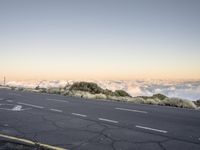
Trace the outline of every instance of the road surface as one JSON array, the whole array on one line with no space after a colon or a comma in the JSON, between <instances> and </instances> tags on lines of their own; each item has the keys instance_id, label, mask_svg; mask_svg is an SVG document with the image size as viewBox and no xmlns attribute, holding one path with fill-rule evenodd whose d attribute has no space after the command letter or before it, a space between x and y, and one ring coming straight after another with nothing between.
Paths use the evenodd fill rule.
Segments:
<instances>
[{"instance_id":1,"label":"road surface","mask_svg":"<svg viewBox=\"0 0 200 150\"><path fill-rule=\"evenodd\" d=\"M200 150L200 111L162 106L144 105L138 105L129 103L108 101L86 100L82 98L69 97L65 96L26 92L22 92L3 89L0 89L0 134L3 134L26 139L46 144L74 150L99 150L132 150L136 149L145 150Z\"/></svg>"}]
</instances>

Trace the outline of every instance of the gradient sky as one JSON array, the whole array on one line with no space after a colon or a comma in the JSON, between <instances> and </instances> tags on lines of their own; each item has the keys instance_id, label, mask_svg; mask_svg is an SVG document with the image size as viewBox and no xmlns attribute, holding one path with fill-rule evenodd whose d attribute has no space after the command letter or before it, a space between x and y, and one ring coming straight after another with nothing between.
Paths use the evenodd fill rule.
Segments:
<instances>
[{"instance_id":1,"label":"gradient sky","mask_svg":"<svg viewBox=\"0 0 200 150\"><path fill-rule=\"evenodd\" d=\"M200 79L200 0L113 0L31 0L0 0L0 77L6 76L10 80L47 79L123 79L147 78L170 79Z\"/></svg>"}]
</instances>

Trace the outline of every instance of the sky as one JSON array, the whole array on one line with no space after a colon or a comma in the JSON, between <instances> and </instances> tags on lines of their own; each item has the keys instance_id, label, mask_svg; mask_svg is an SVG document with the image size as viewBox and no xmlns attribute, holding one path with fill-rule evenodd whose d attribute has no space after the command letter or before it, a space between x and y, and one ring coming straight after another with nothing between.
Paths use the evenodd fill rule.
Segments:
<instances>
[{"instance_id":1,"label":"sky","mask_svg":"<svg viewBox=\"0 0 200 150\"><path fill-rule=\"evenodd\" d=\"M5 75L8 80L22 80L43 79L47 80L56 79L101 79L118 80L147 79L200 79L200 0L94 0L0 0L0 75L2 79Z\"/></svg>"}]
</instances>

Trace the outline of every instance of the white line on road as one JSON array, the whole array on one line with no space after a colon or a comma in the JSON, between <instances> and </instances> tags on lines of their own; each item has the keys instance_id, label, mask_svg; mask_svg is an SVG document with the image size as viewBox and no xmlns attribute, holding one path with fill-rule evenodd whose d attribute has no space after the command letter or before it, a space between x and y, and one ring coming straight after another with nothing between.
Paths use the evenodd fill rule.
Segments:
<instances>
[{"instance_id":1,"label":"white line on road","mask_svg":"<svg viewBox=\"0 0 200 150\"><path fill-rule=\"evenodd\" d=\"M6 100L7 102L12 103L14 101L12 100Z\"/></svg>"},{"instance_id":2,"label":"white line on road","mask_svg":"<svg viewBox=\"0 0 200 150\"><path fill-rule=\"evenodd\" d=\"M35 105L24 103L18 102L18 104L29 106L42 109L45 107L42 106Z\"/></svg>"},{"instance_id":3,"label":"white line on road","mask_svg":"<svg viewBox=\"0 0 200 150\"><path fill-rule=\"evenodd\" d=\"M52 111L59 112L64 112L62 110L54 109L49 109Z\"/></svg>"},{"instance_id":4,"label":"white line on road","mask_svg":"<svg viewBox=\"0 0 200 150\"><path fill-rule=\"evenodd\" d=\"M118 121L108 119L102 118L98 118L99 120L109 122L114 123L118 123Z\"/></svg>"},{"instance_id":5,"label":"white line on road","mask_svg":"<svg viewBox=\"0 0 200 150\"><path fill-rule=\"evenodd\" d=\"M146 111L136 110L132 109L120 108L116 108L114 109L120 110L133 112L142 113L148 113Z\"/></svg>"},{"instance_id":6,"label":"white line on road","mask_svg":"<svg viewBox=\"0 0 200 150\"><path fill-rule=\"evenodd\" d=\"M163 133L167 133L168 131L157 129L143 126L136 125L137 128L146 129L146 130L150 130Z\"/></svg>"},{"instance_id":7,"label":"white line on road","mask_svg":"<svg viewBox=\"0 0 200 150\"><path fill-rule=\"evenodd\" d=\"M80 116L83 117L87 117L87 115L80 114L76 113L72 113L72 115Z\"/></svg>"},{"instance_id":8,"label":"white line on road","mask_svg":"<svg viewBox=\"0 0 200 150\"><path fill-rule=\"evenodd\" d=\"M47 98L46 100L51 101L55 101L68 103L68 101L56 99L51 99Z\"/></svg>"}]
</instances>

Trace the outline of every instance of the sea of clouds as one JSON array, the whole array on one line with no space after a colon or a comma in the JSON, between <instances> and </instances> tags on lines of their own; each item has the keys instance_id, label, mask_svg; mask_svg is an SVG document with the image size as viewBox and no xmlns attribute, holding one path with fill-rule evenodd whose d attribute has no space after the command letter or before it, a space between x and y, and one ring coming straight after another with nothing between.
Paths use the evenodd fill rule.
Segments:
<instances>
[{"instance_id":1,"label":"sea of clouds","mask_svg":"<svg viewBox=\"0 0 200 150\"><path fill-rule=\"evenodd\" d=\"M96 83L100 86L105 89L116 90L124 90L126 91L133 96L138 96L142 95L146 96L150 96L157 93L160 93L170 97L177 97L185 99L193 100L197 100L200 99L200 80L181 80L177 81L167 80L144 80L118 81L109 80L103 81L91 80L87 80L87 81ZM7 85L11 86L22 87L31 88L35 88L36 86L45 87L43 88L62 87L60 88L67 86L65 85L70 85L78 81L69 80L65 81L61 81L57 80L51 81L41 80L43 81L33 81L19 82L13 81L7 82Z\"/></svg>"}]
</instances>

